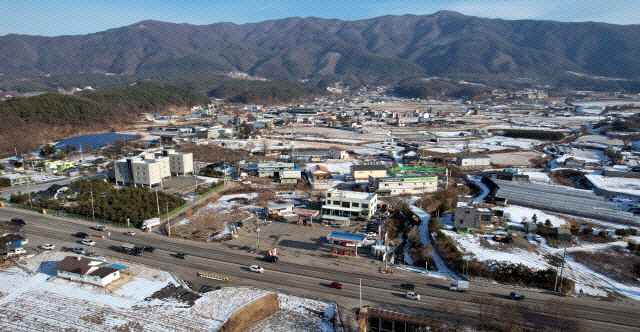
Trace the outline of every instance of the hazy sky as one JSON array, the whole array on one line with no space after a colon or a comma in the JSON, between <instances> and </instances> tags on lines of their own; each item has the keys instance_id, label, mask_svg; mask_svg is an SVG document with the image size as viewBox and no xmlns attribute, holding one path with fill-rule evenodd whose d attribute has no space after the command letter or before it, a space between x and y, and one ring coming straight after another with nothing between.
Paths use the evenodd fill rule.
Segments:
<instances>
[{"instance_id":1,"label":"hazy sky","mask_svg":"<svg viewBox=\"0 0 640 332\"><path fill-rule=\"evenodd\" d=\"M511 1L489 0L468 1L444 0L419 1L331 0L254 1L240 0L229 1L173 0L135 0L131 1L113 0L75 0L24 1L4 0L0 4L0 36L12 33L52 36L93 33L132 24L147 19L200 25L222 22L247 23L295 16L306 17L338 18L344 20L355 20L387 15L418 14L432 14L439 10L451 10L474 16L509 19L539 19L576 22L591 21L619 24L640 24L640 0L616 0L602 1L580 0L519 0Z\"/></svg>"}]
</instances>

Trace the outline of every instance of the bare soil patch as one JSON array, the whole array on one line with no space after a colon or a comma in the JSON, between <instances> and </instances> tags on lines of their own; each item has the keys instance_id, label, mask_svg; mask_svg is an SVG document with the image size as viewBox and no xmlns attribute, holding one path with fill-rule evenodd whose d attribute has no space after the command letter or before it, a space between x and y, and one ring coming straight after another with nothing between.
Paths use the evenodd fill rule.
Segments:
<instances>
[{"instance_id":1,"label":"bare soil patch","mask_svg":"<svg viewBox=\"0 0 640 332\"><path fill-rule=\"evenodd\" d=\"M626 253L624 249L618 248L616 249L596 252L580 251L571 252L571 255L576 261L585 265L599 273L610 277L617 281L628 284L636 285L640 285L638 279L640 276L640 257L636 255Z\"/></svg>"}]
</instances>

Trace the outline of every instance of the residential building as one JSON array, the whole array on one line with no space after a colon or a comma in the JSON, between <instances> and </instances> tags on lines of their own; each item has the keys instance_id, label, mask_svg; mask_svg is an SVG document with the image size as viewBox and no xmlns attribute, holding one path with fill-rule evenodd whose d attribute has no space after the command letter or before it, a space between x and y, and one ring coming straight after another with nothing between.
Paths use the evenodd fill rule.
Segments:
<instances>
[{"instance_id":1,"label":"residential building","mask_svg":"<svg viewBox=\"0 0 640 332\"><path fill-rule=\"evenodd\" d=\"M355 181L368 181L369 177L378 178L387 176L387 166L380 164L375 164L371 165L351 165L351 173Z\"/></svg>"},{"instance_id":2,"label":"residential building","mask_svg":"<svg viewBox=\"0 0 640 332\"><path fill-rule=\"evenodd\" d=\"M376 178L370 177L369 180L369 190L372 192L376 192L380 197L385 196L391 196L403 194L414 194L433 193L437 191L438 187L438 176L432 173L416 172L406 173L406 174Z\"/></svg>"},{"instance_id":3,"label":"residential building","mask_svg":"<svg viewBox=\"0 0 640 332\"><path fill-rule=\"evenodd\" d=\"M404 150L402 154L403 162L406 165L414 165L419 163L421 158L420 154L417 150L417 148L409 148Z\"/></svg>"},{"instance_id":4,"label":"residential building","mask_svg":"<svg viewBox=\"0 0 640 332\"><path fill-rule=\"evenodd\" d=\"M243 167L245 171L253 176L264 177L270 177L281 178L284 171L292 171L300 173L303 169L300 169L298 164L292 163L260 163L258 164L250 164ZM289 179L293 173L288 173ZM297 178L301 178L301 176L296 176Z\"/></svg>"},{"instance_id":5,"label":"residential building","mask_svg":"<svg viewBox=\"0 0 640 332\"><path fill-rule=\"evenodd\" d=\"M71 280L98 285L103 287L107 285L120 277L120 269L126 267L113 264L109 265L108 263L83 257L67 256L55 267L56 272L58 277L66 278Z\"/></svg>"},{"instance_id":6,"label":"residential building","mask_svg":"<svg viewBox=\"0 0 640 332\"><path fill-rule=\"evenodd\" d=\"M77 188L57 184L53 184L46 190L41 191L36 193L33 198L34 200L47 199L61 199L71 197L75 197L79 191Z\"/></svg>"},{"instance_id":7,"label":"residential building","mask_svg":"<svg viewBox=\"0 0 640 332\"><path fill-rule=\"evenodd\" d=\"M340 160L349 158L349 154L346 150L336 146L332 146L329 151L329 159L338 159Z\"/></svg>"},{"instance_id":8,"label":"residential building","mask_svg":"<svg viewBox=\"0 0 640 332\"><path fill-rule=\"evenodd\" d=\"M216 138L220 136L220 133L219 128L209 128L207 129L203 129L196 132L196 136L197 138L206 139L211 139Z\"/></svg>"},{"instance_id":9,"label":"residential building","mask_svg":"<svg viewBox=\"0 0 640 332\"><path fill-rule=\"evenodd\" d=\"M467 156L456 156L456 165L461 167L470 168L481 168L490 166L490 160L491 160L490 156L484 155L471 155Z\"/></svg>"},{"instance_id":10,"label":"residential building","mask_svg":"<svg viewBox=\"0 0 640 332\"><path fill-rule=\"evenodd\" d=\"M60 172L66 169L75 167L75 163L71 161L48 161L44 163L45 172L54 173Z\"/></svg>"},{"instance_id":11,"label":"residential building","mask_svg":"<svg viewBox=\"0 0 640 332\"><path fill-rule=\"evenodd\" d=\"M377 205L377 194L371 193L338 190L337 188L332 188L326 191L326 198L325 203L322 207L323 219L325 215L348 217L363 217L368 219L372 217L376 211Z\"/></svg>"},{"instance_id":12,"label":"residential building","mask_svg":"<svg viewBox=\"0 0 640 332\"><path fill-rule=\"evenodd\" d=\"M14 173L10 174L2 175L1 177L9 179L11 183L11 186L17 186L24 185L28 184L32 182L31 177L28 175L16 173Z\"/></svg>"},{"instance_id":13,"label":"residential building","mask_svg":"<svg viewBox=\"0 0 640 332\"><path fill-rule=\"evenodd\" d=\"M193 157L192 153L175 152L175 150L165 150L158 153L148 153L142 154L136 157L130 157L115 162L114 165L116 183L120 185L128 185L153 187L162 184L163 179L170 178L172 174L177 175L185 175L189 173L193 173Z\"/></svg>"},{"instance_id":14,"label":"residential building","mask_svg":"<svg viewBox=\"0 0 640 332\"><path fill-rule=\"evenodd\" d=\"M460 195L452 219L455 226L465 226L470 229L480 229L482 224L487 224L491 223L494 215L494 213L491 209L478 207L471 202L461 200Z\"/></svg>"}]
</instances>

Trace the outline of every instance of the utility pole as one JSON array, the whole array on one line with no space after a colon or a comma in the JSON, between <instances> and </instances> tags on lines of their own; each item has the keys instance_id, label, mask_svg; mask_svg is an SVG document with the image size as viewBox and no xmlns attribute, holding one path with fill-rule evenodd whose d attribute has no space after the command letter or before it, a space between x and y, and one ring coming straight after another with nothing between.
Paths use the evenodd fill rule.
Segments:
<instances>
[{"instance_id":1,"label":"utility pole","mask_svg":"<svg viewBox=\"0 0 640 332\"><path fill-rule=\"evenodd\" d=\"M160 213L159 202L158 195L157 186L155 189L156 194L157 208L158 216L160 219Z\"/></svg>"},{"instance_id":2,"label":"utility pole","mask_svg":"<svg viewBox=\"0 0 640 332\"><path fill-rule=\"evenodd\" d=\"M566 243L565 245L563 259L560 274L560 285L559 292L561 293L562 286L563 282L563 271L566 255Z\"/></svg>"},{"instance_id":3,"label":"utility pole","mask_svg":"<svg viewBox=\"0 0 640 332\"><path fill-rule=\"evenodd\" d=\"M259 236L260 228L258 228L260 227L256 228L257 235L256 240L256 252L259 252Z\"/></svg>"},{"instance_id":4,"label":"utility pole","mask_svg":"<svg viewBox=\"0 0 640 332\"><path fill-rule=\"evenodd\" d=\"M92 214L93 221L95 224L95 217L94 202L93 198L92 189L90 190L91 198Z\"/></svg>"},{"instance_id":5,"label":"utility pole","mask_svg":"<svg viewBox=\"0 0 640 332\"><path fill-rule=\"evenodd\" d=\"M362 280L363 279L359 278L359 306L361 310L362 307Z\"/></svg>"}]
</instances>

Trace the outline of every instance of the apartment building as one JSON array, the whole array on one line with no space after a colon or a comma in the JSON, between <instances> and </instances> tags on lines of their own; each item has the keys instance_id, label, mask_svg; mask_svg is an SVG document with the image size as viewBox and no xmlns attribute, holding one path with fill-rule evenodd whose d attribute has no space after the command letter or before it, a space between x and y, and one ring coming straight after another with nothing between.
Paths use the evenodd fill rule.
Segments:
<instances>
[{"instance_id":1,"label":"apartment building","mask_svg":"<svg viewBox=\"0 0 640 332\"><path fill-rule=\"evenodd\" d=\"M163 180L169 178L173 175L184 175L194 172L193 165L193 155L189 153L175 152L175 150L166 150L156 153L147 153L134 157L125 158L115 162L114 167L117 185L128 185L152 187L157 185L161 185Z\"/></svg>"},{"instance_id":2,"label":"apartment building","mask_svg":"<svg viewBox=\"0 0 640 332\"><path fill-rule=\"evenodd\" d=\"M356 217L363 217L369 219L375 214L377 206L377 193L372 193L359 192L351 191L339 190L336 188L332 188L326 191L326 196L325 203L322 207L322 215L347 217L351 218Z\"/></svg>"}]
</instances>

